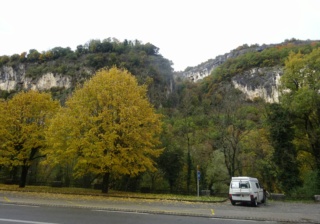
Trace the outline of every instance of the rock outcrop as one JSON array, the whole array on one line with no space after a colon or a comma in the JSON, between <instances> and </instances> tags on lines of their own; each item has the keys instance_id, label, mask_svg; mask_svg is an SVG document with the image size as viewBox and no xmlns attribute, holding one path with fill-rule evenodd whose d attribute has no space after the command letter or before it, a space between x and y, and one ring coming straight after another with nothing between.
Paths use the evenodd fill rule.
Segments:
<instances>
[{"instance_id":1,"label":"rock outcrop","mask_svg":"<svg viewBox=\"0 0 320 224\"><path fill-rule=\"evenodd\" d=\"M270 67L268 68L263 67L259 68L253 68L246 71L233 77L232 82L233 86L246 94L247 98L252 100L259 97L270 103L279 101L279 84L280 78L283 73L283 68L279 67ZM248 46L246 44L235 49L223 55L218 56L214 59L211 59L197 66L193 67L188 67L185 71L176 73L176 77L186 78L194 82L196 82L210 75L217 67L225 62L231 58L235 58L241 55L245 54L249 52L260 52L268 48L276 47L280 47L287 44L294 45L303 45L320 42L317 40L308 40L304 41L298 40L294 39L289 40L285 40L284 43L264 45L261 46L257 45Z\"/></svg>"},{"instance_id":2,"label":"rock outcrop","mask_svg":"<svg viewBox=\"0 0 320 224\"><path fill-rule=\"evenodd\" d=\"M196 82L210 75L214 69L215 69L220 65L227 61L227 59L231 58L235 58L246 53L254 51L261 51L269 46L263 45L265 46L260 46L246 47L230 51L230 52L223 55L219 55L214 59L209 59L208 61L201 64L195 67L190 67L186 69L186 70L182 72L179 72L175 75L178 77L183 77L193 81Z\"/></svg>"},{"instance_id":3,"label":"rock outcrop","mask_svg":"<svg viewBox=\"0 0 320 224\"><path fill-rule=\"evenodd\" d=\"M267 67L265 68L254 68L237 75L232 78L232 82L235 88L240 90L246 95L248 99L253 100L256 98L261 98L270 103L279 102L279 90L280 78L283 73L283 68L279 67Z\"/></svg>"},{"instance_id":4,"label":"rock outcrop","mask_svg":"<svg viewBox=\"0 0 320 224\"><path fill-rule=\"evenodd\" d=\"M15 68L8 66L3 66L0 70L0 90L8 91L25 89L27 90L31 89L36 90L34 89L41 90L48 90L54 87L67 88L71 88L71 77L62 75L60 74L46 73L35 79L36 78L27 77L26 74L25 64L21 64Z\"/></svg>"}]
</instances>

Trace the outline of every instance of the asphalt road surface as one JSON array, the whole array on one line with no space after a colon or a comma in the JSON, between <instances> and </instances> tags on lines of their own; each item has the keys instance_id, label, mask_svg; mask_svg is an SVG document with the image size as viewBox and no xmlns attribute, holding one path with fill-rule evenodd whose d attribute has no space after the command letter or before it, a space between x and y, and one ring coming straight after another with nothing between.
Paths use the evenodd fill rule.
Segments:
<instances>
[{"instance_id":1,"label":"asphalt road surface","mask_svg":"<svg viewBox=\"0 0 320 224\"><path fill-rule=\"evenodd\" d=\"M157 200L108 197L54 194L38 193L27 193L11 191L4 191L0 190L0 224L7 223L79 223L150 223L154 224L159 223L163 224L166 223L229 223L320 223L320 203L293 203L268 201L266 205L260 205L256 207L241 205L232 206L229 201L218 203L205 203L187 202L164 200Z\"/></svg>"},{"instance_id":2,"label":"asphalt road surface","mask_svg":"<svg viewBox=\"0 0 320 224\"><path fill-rule=\"evenodd\" d=\"M48 224L89 224L93 223L98 224L98 223L111 224L168 224L172 223L177 224L195 224L193 223L202 224L217 224L219 223L224 224L247 223L254 224L263 223L270 224L274 222L239 220L212 218L201 217L183 216L159 214L142 213L104 210L94 210L86 208L67 208L59 207L37 206L4 204L0 204L0 224L18 223Z\"/></svg>"}]
</instances>

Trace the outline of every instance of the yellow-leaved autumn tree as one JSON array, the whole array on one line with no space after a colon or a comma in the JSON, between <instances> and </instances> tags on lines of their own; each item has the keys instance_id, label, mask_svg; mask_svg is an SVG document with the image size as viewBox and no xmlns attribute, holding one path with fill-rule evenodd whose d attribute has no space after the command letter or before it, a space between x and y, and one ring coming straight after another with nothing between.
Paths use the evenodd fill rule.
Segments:
<instances>
[{"instance_id":1,"label":"yellow-leaved autumn tree","mask_svg":"<svg viewBox=\"0 0 320 224\"><path fill-rule=\"evenodd\" d=\"M107 193L108 189L110 174L117 176L126 175L135 176L142 172L149 170L153 171L156 169L154 159L158 157L163 150L156 147L159 145L159 135L161 132L161 115L157 114L147 98L147 86L143 85L139 86L135 77L125 70L120 70L114 67L109 70L105 69L100 70L88 81L83 86L76 89L73 94L67 101L65 107L60 110L50 124L51 124L46 134L48 143L52 147L46 151L48 161L52 164L63 164L74 163L74 177L81 177L88 173L102 177L102 192Z\"/></svg>"},{"instance_id":2,"label":"yellow-leaved autumn tree","mask_svg":"<svg viewBox=\"0 0 320 224\"><path fill-rule=\"evenodd\" d=\"M42 93L31 90L31 91L18 93L13 98L6 101L0 101L0 165L8 168L17 170L21 168L21 173L19 187L25 187L27 178L28 170L34 160L43 156L38 151L46 145L44 134L48 119L57 111L59 104L57 101L53 101L50 94L46 93Z\"/></svg>"}]
</instances>

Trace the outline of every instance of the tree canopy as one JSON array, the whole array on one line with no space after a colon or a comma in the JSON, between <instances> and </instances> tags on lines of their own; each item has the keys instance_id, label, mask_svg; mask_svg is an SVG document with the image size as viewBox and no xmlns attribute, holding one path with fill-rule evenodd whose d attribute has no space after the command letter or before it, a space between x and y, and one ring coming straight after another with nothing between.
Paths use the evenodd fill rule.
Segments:
<instances>
[{"instance_id":1,"label":"tree canopy","mask_svg":"<svg viewBox=\"0 0 320 224\"><path fill-rule=\"evenodd\" d=\"M11 99L0 103L0 143L1 141L0 150L0 165L12 168L22 167L22 171L20 179L20 187L24 187L26 183L26 179L29 168L33 161L40 156L39 150L45 147L46 144L44 136L44 131L46 127L48 119L56 112L59 104L51 99L51 95L47 93L40 93L36 91L30 91L26 92L21 92L17 94Z\"/></svg>"},{"instance_id":2,"label":"tree canopy","mask_svg":"<svg viewBox=\"0 0 320 224\"><path fill-rule=\"evenodd\" d=\"M147 170L156 171L154 159L160 155L162 150L158 148L159 138L161 131L161 116L156 113L146 96L147 86L143 85L139 86L135 77L125 70L121 70L114 67L109 70L105 69L100 70L88 81L83 86L76 89L71 97L66 101L66 107L62 108L53 120L46 134L48 142L51 147L47 149L48 159L56 164L74 162L75 176L79 177L87 173L90 173L102 177L103 192L108 192L108 181L111 174L115 178L124 175L135 176Z\"/></svg>"},{"instance_id":3,"label":"tree canopy","mask_svg":"<svg viewBox=\"0 0 320 224\"><path fill-rule=\"evenodd\" d=\"M313 157L311 162L317 170L319 179L320 179L320 94L319 96L320 88L320 48L314 50L309 54L304 55L299 52L297 53L291 53L286 61L284 75L281 77L282 91L281 103L293 116L297 134L299 137L298 145L300 150L307 152ZM320 182L318 187L320 188Z\"/></svg>"}]
</instances>

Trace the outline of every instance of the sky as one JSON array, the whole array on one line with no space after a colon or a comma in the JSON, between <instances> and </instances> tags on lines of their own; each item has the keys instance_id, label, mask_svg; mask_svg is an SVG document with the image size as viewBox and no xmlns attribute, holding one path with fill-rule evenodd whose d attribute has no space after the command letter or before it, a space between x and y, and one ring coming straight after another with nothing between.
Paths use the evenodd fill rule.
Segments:
<instances>
[{"instance_id":1,"label":"sky","mask_svg":"<svg viewBox=\"0 0 320 224\"><path fill-rule=\"evenodd\" d=\"M40 52L49 50L55 47L69 47L74 51L78 45L83 45L93 39L105 39L109 37L113 37L121 41L126 40L138 40L144 43L151 43L160 49L159 53L164 57L173 62L174 71L182 71L186 68L196 66L208 60L224 54L244 44L271 44L280 43L287 39L293 38L303 40L320 40L320 0L183 0L48 0L2 0L0 16L0 55L8 55L19 54L34 49Z\"/></svg>"}]
</instances>

